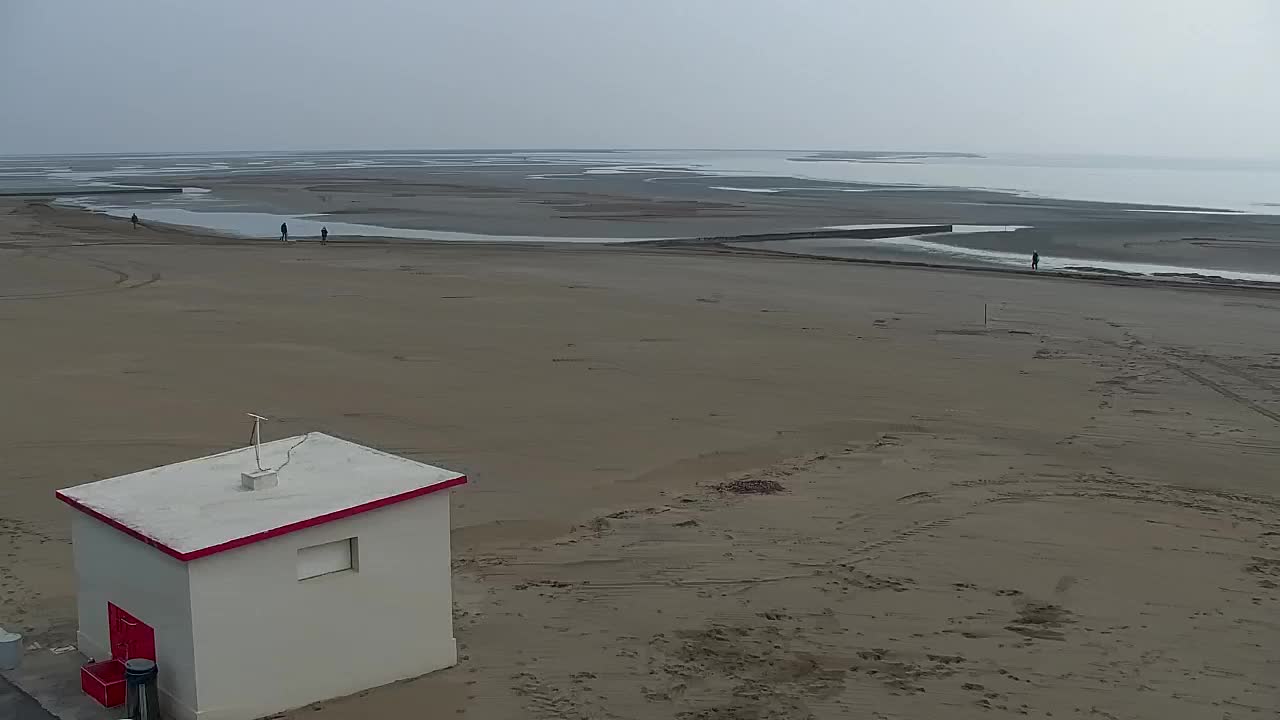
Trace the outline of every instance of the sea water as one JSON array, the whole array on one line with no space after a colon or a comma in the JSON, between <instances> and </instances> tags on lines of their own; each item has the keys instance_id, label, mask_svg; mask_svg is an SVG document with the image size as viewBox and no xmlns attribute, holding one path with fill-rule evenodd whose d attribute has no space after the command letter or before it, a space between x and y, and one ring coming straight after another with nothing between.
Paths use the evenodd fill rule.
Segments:
<instances>
[{"instance_id":1,"label":"sea water","mask_svg":"<svg viewBox=\"0 0 1280 720\"><path fill-rule=\"evenodd\" d=\"M872 192L918 189L979 189L1026 197L1165 206L1175 208L1280 215L1280 158L1229 160L1069 155L992 154L983 155L864 153L842 157L804 151L745 151L633 150L561 151L513 150L509 151L390 151L347 153L255 153L136 155L0 156L0 191L45 188L109 187L114 184L161 183L166 176L232 177L238 174L416 168L444 170L536 166L578 166L569 172L532 173L531 178L614 175L700 176L716 179L707 186L726 192L785 192L799 189L782 182L762 183L763 179L835 182L832 192ZM751 186L727 182L724 178L752 178Z\"/></svg>"}]
</instances>

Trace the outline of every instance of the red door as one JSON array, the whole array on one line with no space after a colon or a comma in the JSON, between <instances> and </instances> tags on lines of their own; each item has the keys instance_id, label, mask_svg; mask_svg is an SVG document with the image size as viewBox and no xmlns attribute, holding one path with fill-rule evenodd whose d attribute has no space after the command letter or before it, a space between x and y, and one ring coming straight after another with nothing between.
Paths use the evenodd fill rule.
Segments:
<instances>
[{"instance_id":1,"label":"red door","mask_svg":"<svg viewBox=\"0 0 1280 720\"><path fill-rule=\"evenodd\" d=\"M112 603L108 603L109 641L112 658L121 662L136 658L156 660L154 632L153 628Z\"/></svg>"}]
</instances>

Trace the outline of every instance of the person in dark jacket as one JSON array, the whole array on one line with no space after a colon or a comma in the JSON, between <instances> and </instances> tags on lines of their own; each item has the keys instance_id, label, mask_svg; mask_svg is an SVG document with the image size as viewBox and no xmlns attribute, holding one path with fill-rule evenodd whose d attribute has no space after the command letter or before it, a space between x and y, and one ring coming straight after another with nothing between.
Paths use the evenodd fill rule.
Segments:
<instances>
[{"instance_id":1,"label":"person in dark jacket","mask_svg":"<svg viewBox=\"0 0 1280 720\"><path fill-rule=\"evenodd\" d=\"M280 227L281 237L281 242L288 242L288 231L287 224L282 222Z\"/></svg>"}]
</instances>

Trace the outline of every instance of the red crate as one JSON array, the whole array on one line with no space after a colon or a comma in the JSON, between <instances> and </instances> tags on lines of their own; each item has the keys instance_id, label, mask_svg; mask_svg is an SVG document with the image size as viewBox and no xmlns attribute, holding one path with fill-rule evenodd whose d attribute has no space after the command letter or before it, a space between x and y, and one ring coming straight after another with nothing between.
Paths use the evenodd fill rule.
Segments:
<instances>
[{"instance_id":1,"label":"red crate","mask_svg":"<svg viewBox=\"0 0 1280 720\"><path fill-rule=\"evenodd\" d=\"M114 659L81 666L81 684L83 691L105 707L114 707L124 704L126 696L124 673L124 663Z\"/></svg>"}]
</instances>

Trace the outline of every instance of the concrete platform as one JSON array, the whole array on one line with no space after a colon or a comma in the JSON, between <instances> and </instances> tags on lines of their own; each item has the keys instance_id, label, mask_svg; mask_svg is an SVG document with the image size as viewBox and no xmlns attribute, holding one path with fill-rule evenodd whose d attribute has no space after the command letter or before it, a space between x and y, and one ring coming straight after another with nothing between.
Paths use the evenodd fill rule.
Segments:
<instances>
[{"instance_id":1,"label":"concrete platform","mask_svg":"<svg viewBox=\"0 0 1280 720\"><path fill-rule=\"evenodd\" d=\"M56 717L44 709L28 695L4 679L0 677L0 717L16 720L52 720Z\"/></svg>"},{"instance_id":2,"label":"concrete platform","mask_svg":"<svg viewBox=\"0 0 1280 720\"><path fill-rule=\"evenodd\" d=\"M124 707L104 708L81 690L79 668L89 660L75 649L56 654L49 648L28 646L21 664L17 669L0 671L0 718L22 720L115 720L123 716Z\"/></svg>"}]
</instances>

